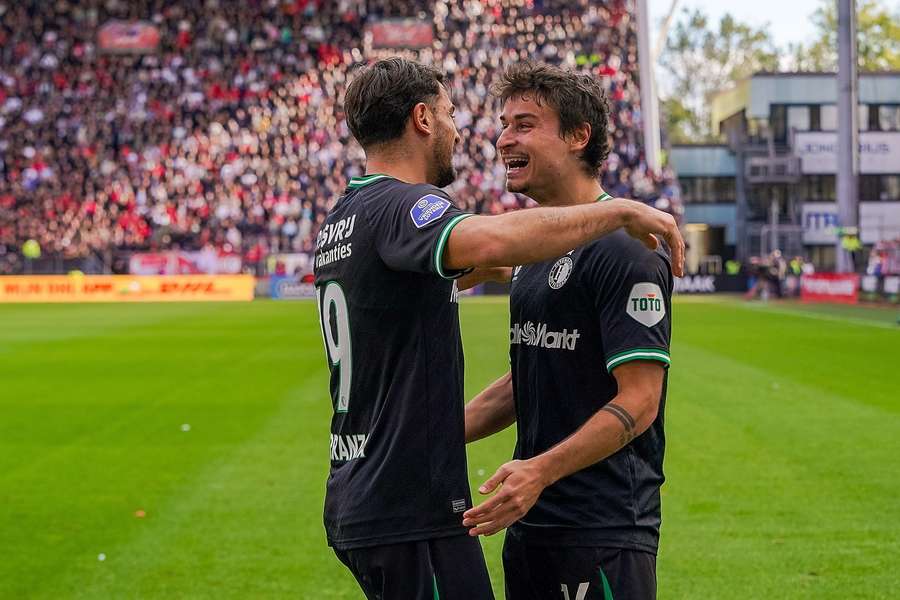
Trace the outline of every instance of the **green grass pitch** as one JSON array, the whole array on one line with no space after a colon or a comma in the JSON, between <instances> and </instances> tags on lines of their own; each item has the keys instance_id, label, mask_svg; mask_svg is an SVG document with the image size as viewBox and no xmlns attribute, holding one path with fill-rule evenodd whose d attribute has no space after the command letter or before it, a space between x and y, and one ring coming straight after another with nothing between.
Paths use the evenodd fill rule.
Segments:
<instances>
[{"instance_id":1,"label":"green grass pitch","mask_svg":"<svg viewBox=\"0 0 900 600\"><path fill-rule=\"evenodd\" d=\"M354 581L326 547L321 521L323 487L327 469L329 415L325 362L312 302L265 302L238 304L0 306L0 598L361 598ZM666 428L668 440L662 542L658 565L660 598L897 598L900 582L900 332L894 310L746 304L736 300L687 298L676 301ZM505 299L464 299L461 306L469 397L506 369L507 311ZM510 456L514 434L509 431L469 447L469 473L475 485ZM501 535L483 542L498 597L502 597Z\"/></svg>"}]
</instances>

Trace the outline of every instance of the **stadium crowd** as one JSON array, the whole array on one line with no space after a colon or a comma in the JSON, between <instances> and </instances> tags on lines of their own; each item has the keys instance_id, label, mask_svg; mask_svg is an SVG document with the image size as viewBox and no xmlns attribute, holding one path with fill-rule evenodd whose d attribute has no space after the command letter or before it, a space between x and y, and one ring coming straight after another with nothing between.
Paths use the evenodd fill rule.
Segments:
<instances>
[{"instance_id":1,"label":"stadium crowd","mask_svg":"<svg viewBox=\"0 0 900 600\"><path fill-rule=\"evenodd\" d=\"M32 0L0 3L0 273L22 270L20 249L27 239L36 240L45 254L68 257L109 256L115 251L207 248L242 254L246 263L260 264L269 253L311 252L317 228L350 177L363 173L363 153L351 138L341 107L342 93L354 65L402 51L447 72L463 143L457 154L459 177L450 190L464 209L494 214L524 205L524 198L504 191L504 170L495 155L499 108L487 91L498 70L520 59L535 58L593 72L603 80L610 99L612 151L602 181L613 196L631 196L677 210L681 200L672 172L649 173L642 156L636 35L632 0L439 0L428 2L357 0L209 0L191 3L160 0ZM366 24L395 16L433 23L434 41L419 50L373 49ZM144 21L159 31L158 48L146 53L109 53L98 47L98 30L112 19Z\"/></svg>"},{"instance_id":2,"label":"stadium crowd","mask_svg":"<svg viewBox=\"0 0 900 600\"><path fill-rule=\"evenodd\" d=\"M866 274L879 276L892 275L900 275L900 237L892 240L884 240L874 244L870 251L866 267Z\"/></svg>"}]
</instances>

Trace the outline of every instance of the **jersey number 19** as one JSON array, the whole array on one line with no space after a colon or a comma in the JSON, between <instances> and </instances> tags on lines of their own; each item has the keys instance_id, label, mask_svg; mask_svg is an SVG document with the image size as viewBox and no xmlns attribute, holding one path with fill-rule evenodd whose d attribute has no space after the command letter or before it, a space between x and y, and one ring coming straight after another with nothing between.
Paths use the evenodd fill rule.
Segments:
<instances>
[{"instance_id":1,"label":"jersey number 19","mask_svg":"<svg viewBox=\"0 0 900 600\"><path fill-rule=\"evenodd\" d=\"M352 372L352 361L349 313L345 294L340 285L335 281L330 281L322 288L316 288L316 295L324 341L328 358L332 366L339 370L339 385L338 398L335 407L335 412L347 412L349 408L349 400Z\"/></svg>"}]
</instances>

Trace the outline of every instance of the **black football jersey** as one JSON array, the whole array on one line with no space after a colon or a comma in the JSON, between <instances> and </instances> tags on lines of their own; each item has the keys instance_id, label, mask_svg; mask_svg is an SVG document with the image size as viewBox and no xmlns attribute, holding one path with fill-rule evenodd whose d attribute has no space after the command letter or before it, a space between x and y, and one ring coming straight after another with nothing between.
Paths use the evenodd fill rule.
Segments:
<instances>
[{"instance_id":1,"label":"black football jersey","mask_svg":"<svg viewBox=\"0 0 900 600\"><path fill-rule=\"evenodd\" d=\"M328 215L317 237L314 268L318 308L330 374L330 390L334 413L331 425L330 450L331 466L326 488L324 519L329 544L342 550L465 533L461 513L471 506L464 440L463 355L459 329L456 278L462 273L446 273L442 267L442 254L452 228L469 215L457 209L443 191L428 184L408 184L388 176L376 174L354 179Z\"/></svg>"},{"instance_id":2,"label":"black football jersey","mask_svg":"<svg viewBox=\"0 0 900 600\"><path fill-rule=\"evenodd\" d=\"M510 354L518 432L515 459L527 459L540 454L570 436L617 394L617 383L612 374L616 367L632 360L653 360L669 366L672 277L668 256L661 251L651 251L620 230L554 260L515 268L510 299ZM658 416L649 429L615 454L602 461L562 479L545 489L532 509L513 527L531 543L558 545L610 546L656 552L660 525L660 488L663 478L665 383Z\"/></svg>"}]
</instances>

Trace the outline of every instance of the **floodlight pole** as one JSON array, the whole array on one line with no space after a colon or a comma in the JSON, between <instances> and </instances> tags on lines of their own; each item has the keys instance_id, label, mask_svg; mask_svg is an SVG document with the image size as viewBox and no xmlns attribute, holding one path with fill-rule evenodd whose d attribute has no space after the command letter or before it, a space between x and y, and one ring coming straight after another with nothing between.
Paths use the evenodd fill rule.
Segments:
<instances>
[{"instance_id":1,"label":"floodlight pole","mask_svg":"<svg viewBox=\"0 0 900 600\"><path fill-rule=\"evenodd\" d=\"M637 19L638 55L640 70L640 96L645 155L647 166L654 172L658 172L661 166L660 133L658 99L656 94L654 73L655 67L654 55L651 51L649 39L650 35L650 20L647 0L637 0Z\"/></svg>"},{"instance_id":2,"label":"floodlight pole","mask_svg":"<svg viewBox=\"0 0 900 600\"><path fill-rule=\"evenodd\" d=\"M858 97L858 73L856 31L856 0L837 0L838 9L838 156L836 177L838 206L838 219L841 230L836 247L836 270L843 273L854 272L853 258L844 247L842 241L845 234L859 235L858 175L859 169L859 120Z\"/></svg>"}]
</instances>

